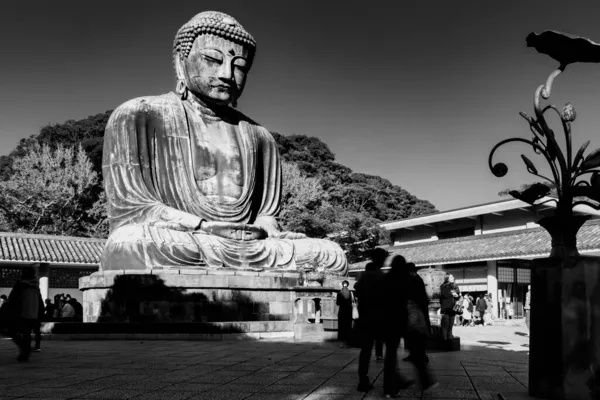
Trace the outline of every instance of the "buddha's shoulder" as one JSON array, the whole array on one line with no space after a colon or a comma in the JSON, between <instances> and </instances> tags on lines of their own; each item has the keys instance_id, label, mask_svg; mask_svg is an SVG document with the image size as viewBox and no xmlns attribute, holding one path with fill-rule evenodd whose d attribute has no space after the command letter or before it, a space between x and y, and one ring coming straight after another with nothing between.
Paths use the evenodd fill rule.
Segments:
<instances>
[{"instance_id":1,"label":"buddha's shoulder","mask_svg":"<svg viewBox=\"0 0 600 400\"><path fill-rule=\"evenodd\" d=\"M248 125L252 128L255 133L263 137L268 140L274 140L270 132L263 126L261 124L250 118L241 112L237 110L232 108L230 110L233 115L234 119L240 122L244 123Z\"/></svg>"},{"instance_id":2,"label":"buddha's shoulder","mask_svg":"<svg viewBox=\"0 0 600 400\"><path fill-rule=\"evenodd\" d=\"M115 109L115 114L134 114L142 112L151 112L153 111L161 113L171 109L182 108L177 96L173 93L167 93L167 94L152 96L145 96L134 98L123 103Z\"/></svg>"}]
</instances>

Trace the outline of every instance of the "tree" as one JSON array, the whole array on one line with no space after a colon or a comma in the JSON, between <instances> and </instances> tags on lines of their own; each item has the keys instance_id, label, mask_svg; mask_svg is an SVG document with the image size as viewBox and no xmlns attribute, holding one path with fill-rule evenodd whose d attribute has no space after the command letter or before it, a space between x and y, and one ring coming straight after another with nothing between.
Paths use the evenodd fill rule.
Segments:
<instances>
[{"instance_id":1,"label":"tree","mask_svg":"<svg viewBox=\"0 0 600 400\"><path fill-rule=\"evenodd\" d=\"M4 228L11 231L65 235L91 235L99 221L90 215L89 211L97 200L94 197L92 191L98 180L97 174L93 169L90 161L80 145L77 149L58 144L54 151L47 145L34 144L24 156L14 158L12 168L14 172L5 180L0 182L0 208L4 222Z\"/></svg>"},{"instance_id":2,"label":"tree","mask_svg":"<svg viewBox=\"0 0 600 400\"><path fill-rule=\"evenodd\" d=\"M59 145L66 147L76 147L81 144L91 160L95 170L99 175L98 184L101 184L101 166L103 137L105 128L112 111L110 110L103 113L98 114L79 120L69 120L61 124L50 124L42 128L39 134L34 135L21 139L16 147L9 155L0 157L0 180L6 179L14 172L13 167L13 163L14 159L25 156L29 151L36 146L48 145L53 150Z\"/></svg>"},{"instance_id":3,"label":"tree","mask_svg":"<svg viewBox=\"0 0 600 400\"><path fill-rule=\"evenodd\" d=\"M282 162L282 188L281 211L279 215L279 222L284 229L293 231L299 228L298 223L298 219L300 215L307 211L315 210L327 201L327 194L323 189L318 179L307 177L298 167L295 163Z\"/></svg>"}]
</instances>

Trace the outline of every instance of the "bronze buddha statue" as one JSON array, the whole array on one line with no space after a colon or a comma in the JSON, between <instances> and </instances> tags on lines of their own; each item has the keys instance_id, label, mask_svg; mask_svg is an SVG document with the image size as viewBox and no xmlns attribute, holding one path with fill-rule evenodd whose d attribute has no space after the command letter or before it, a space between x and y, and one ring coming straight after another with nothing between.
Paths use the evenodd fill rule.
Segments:
<instances>
[{"instance_id":1,"label":"bronze buddha statue","mask_svg":"<svg viewBox=\"0 0 600 400\"><path fill-rule=\"evenodd\" d=\"M346 256L338 244L327 240L307 238L304 234L280 231L276 219L280 208L281 186L281 162L276 143L269 131L233 108L242 93L256 50L256 42L235 19L223 13L210 11L198 14L179 29L174 42L173 61L177 78L176 93L136 98L118 107L111 116L106 128L103 159L103 171L111 230L101 261L101 270L163 270L194 267L292 271L316 268L325 273L344 276L347 272Z\"/></svg>"}]
</instances>

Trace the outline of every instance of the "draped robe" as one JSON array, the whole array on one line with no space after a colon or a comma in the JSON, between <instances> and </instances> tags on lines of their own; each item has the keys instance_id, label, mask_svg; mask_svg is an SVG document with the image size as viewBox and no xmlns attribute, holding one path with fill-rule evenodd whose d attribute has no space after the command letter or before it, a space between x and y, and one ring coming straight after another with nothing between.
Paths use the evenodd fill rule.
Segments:
<instances>
[{"instance_id":1,"label":"draped robe","mask_svg":"<svg viewBox=\"0 0 600 400\"><path fill-rule=\"evenodd\" d=\"M194 140L206 140L206 125L202 122L204 109L197 109L197 115L174 92L165 95L139 98L128 101L114 111L107 124L104 141L103 172L111 232L101 259L100 270L148 270L188 267L231 268L259 271L271 269L282 270L295 270L312 265L325 272L342 275L347 274L347 261L341 248L333 242L327 240L304 238L295 240L272 238L245 241L224 238L197 230L202 220L252 224L262 218L275 218L280 208L281 186L280 159L276 143L268 131L231 108L233 130L240 150L241 194L238 199L225 199L221 196L204 194L197 183L198 152L194 152ZM211 143L212 148L218 148L220 143Z\"/></svg>"}]
</instances>

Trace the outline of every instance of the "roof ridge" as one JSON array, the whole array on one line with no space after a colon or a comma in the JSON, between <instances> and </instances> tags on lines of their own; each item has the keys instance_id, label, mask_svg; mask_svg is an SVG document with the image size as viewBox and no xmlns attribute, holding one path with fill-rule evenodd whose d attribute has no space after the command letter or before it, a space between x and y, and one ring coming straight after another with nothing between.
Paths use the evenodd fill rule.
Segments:
<instances>
[{"instance_id":1,"label":"roof ridge","mask_svg":"<svg viewBox=\"0 0 600 400\"><path fill-rule=\"evenodd\" d=\"M108 239L98 238L84 237L68 236L64 236L45 234L37 234L14 232L0 232L0 237L4 237L30 239L43 239L47 240L68 241L100 242L104 243Z\"/></svg>"},{"instance_id":2,"label":"roof ridge","mask_svg":"<svg viewBox=\"0 0 600 400\"><path fill-rule=\"evenodd\" d=\"M471 235L454 238L433 240L416 243L412 243L393 245L388 246L393 249L397 248L418 246L420 245L425 246L442 243L453 243L467 241L473 241L496 237L509 236L543 231L547 233L546 229L540 226L537 227L517 229L506 231L491 233L485 233L478 235ZM592 225L600 225L600 219L596 219L594 220L586 221L582 226L582 228Z\"/></svg>"}]
</instances>

